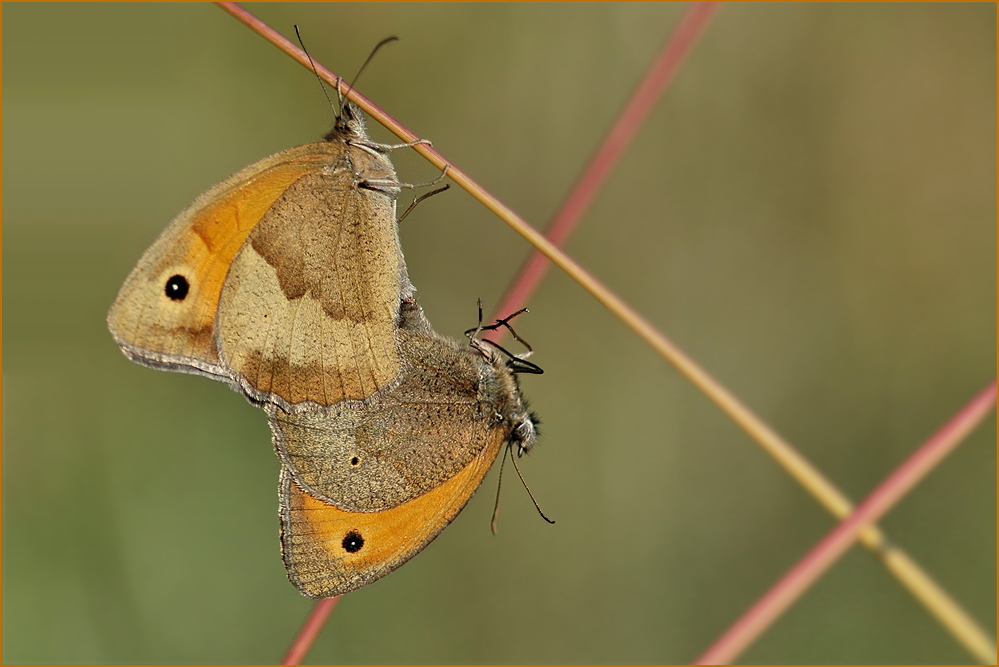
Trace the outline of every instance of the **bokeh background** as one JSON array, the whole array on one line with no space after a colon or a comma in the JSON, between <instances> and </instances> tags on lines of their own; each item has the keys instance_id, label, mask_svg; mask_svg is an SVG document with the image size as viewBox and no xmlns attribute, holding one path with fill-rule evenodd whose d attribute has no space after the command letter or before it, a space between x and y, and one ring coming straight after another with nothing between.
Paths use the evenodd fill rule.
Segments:
<instances>
[{"instance_id":1,"label":"bokeh background","mask_svg":"<svg viewBox=\"0 0 999 667\"><path fill-rule=\"evenodd\" d=\"M3 519L3 662L256 663L278 661L311 605L286 582L277 545L276 463L263 413L218 382L143 368L125 361L104 327L105 314L127 272L160 230L197 194L253 160L322 136L332 115L313 76L217 8L206 4L6 4L3 9ZM738 5L724 6L568 245L567 249L746 401L855 499L861 498L995 375L996 269L996 10L993 4ZM391 576L345 597L309 658L316 662L689 662L833 525L829 516L702 396L565 276L554 271L518 325L547 373L522 380L544 423L543 441L521 468L554 526L542 522L512 475L504 486L499 536L488 533L496 471L456 522L429 548ZM537 226L544 226L683 11L685 5L252 4L250 9L288 36L297 22L315 59L350 77L379 39L399 34L364 73L359 88ZM873 558L855 548L743 657L752 662L965 662L971 660ZM883 521L886 529L987 627L995 627L996 520L995 421L992 417ZM402 226L405 257L425 309L439 331L455 336L474 323L476 297L492 308L528 253L527 244L459 189L425 202ZM403 181L429 182L437 171L409 151L392 155Z\"/></svg>"}]
</instances>

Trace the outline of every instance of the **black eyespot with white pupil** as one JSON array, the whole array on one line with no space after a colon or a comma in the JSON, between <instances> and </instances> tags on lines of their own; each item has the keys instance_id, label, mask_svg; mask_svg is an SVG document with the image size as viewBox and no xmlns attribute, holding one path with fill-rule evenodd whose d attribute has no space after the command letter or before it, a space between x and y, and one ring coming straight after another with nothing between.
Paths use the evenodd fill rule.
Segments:
<instances>
[{"instance_id":1,"label":"black eyespot with white pupil","mask_svg":"<svg viewBox=\"0 0 999 667\"><path fill-rule=\"evenodd\" d=\"M190 286L188 281L184 276L177 274L168 279L165 286L165 293L167 297L174 301L181 301L185 299L189 292Z\"/></svg>"},{"instance_id":2,"label":"black eyespot with white pupil","mask_svg":"<svg viewBox=\"0 0 999 667\"><path fill-rule=\"evenodd\" d=\"M357 553L364 546L364 539L357 531L350 531L343 539L341 544L344 550L349 553Z\"/></svg>"}]
</instances>

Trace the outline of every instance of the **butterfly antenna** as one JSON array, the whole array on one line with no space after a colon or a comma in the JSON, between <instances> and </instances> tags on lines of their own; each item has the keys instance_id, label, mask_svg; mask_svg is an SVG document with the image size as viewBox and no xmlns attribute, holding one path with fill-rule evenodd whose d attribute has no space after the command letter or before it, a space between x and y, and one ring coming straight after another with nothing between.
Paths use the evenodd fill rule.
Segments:
<instances>
[{"instance_id":1,"label":"butterfly antenna","mask_svg":"<svg viewBox=\"0 0 999 667\"><path fill-rule=\"evenodd\" d=\"M342 104L342 97L339 90L340 78L338 77L337 91L338 95L339 105L334 105L328 93L325 83L318 73L315 63L304 44L298 25L296 23L294 27L298 41L303 51L306 55L310 63L313 72L320 84L322 90L327 99L329 104L332 109L338 109Z\"/></svg>"},{"instance_id":2,"label":"butterfly antenna","mask_svg":"<svg viewBox=\"0 0 999 667\"><path fill-rule=\"evenodd\" d=\"M491 531L493 535L497 534L497 522L500 500L500 494L502 479L502 475L506 460L511 448L508 446L504 449L503 458L501 461L498 479L496 497L491 522Z\"/></svg>"},{"instance_id":3,"label":"butterfly antenna","mask_svg":"<svg viewBox=\"0 0 999 667\"><path fill-rule=\"evenodd\" d=\"M510 457L516 471L525 489L528 493L536 509L541 517L550 524L554 524L556 522L545 515L538 504L520 471L515 457L511 455ZM508 445L507 449L511 448Z\"/></svg>"},{"instance_id":4,"label":"butterfly antenna","mask_svg":"<svg viewBox=\"0 0 999 667\"><path fill-rule=\"evenodd\" d=\"M361 66L348 86L353 90L357 80L378 51L387 44L400 39L396 36L391 36L383 39L375 46L367 58ZM344 104L341 95L341 113ZM339 92L339 84L338 86L338 94Z\"/></svg>"}]
</instances>

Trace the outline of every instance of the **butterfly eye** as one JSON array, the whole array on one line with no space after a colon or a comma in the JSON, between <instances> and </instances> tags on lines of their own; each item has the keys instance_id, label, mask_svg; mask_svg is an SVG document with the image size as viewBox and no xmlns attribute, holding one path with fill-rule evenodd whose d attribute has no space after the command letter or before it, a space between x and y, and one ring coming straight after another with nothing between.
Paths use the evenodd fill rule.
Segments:
<instances>
[{"instance_id":1,"label":"butterfly eye","mask_svg":"<svg viewBox=\"0 0 999 667\"><path fill-rule=\"evenodd\" d=\"M341 544L342 544L343 549L349 553L356 553L364 546L364 538L357 531L350 531L343 539Z\"/></svg>"},{"instance_id":2,"label":"butterfly eye","mask_svg":"<svg viewBox=\"0 0 999 667\"><path fill-rule=\"evenodd\" d=\"M167 297L174 301L183 301L188 294L190 287L189 283L184 276L177 274L168 279L165 286L165 293Z\"/></svg>"},{"instance_id":3,"label":"butterfly eye","mask_svg":"<svg viewBox=\"0 0 999 667\"><path fill-rule=\"evenodd\" d=\"M355 466L357 466L360 462L360 461L359 457L355 456L350 459L350 465Z\"/></svg>"}]
</instances>

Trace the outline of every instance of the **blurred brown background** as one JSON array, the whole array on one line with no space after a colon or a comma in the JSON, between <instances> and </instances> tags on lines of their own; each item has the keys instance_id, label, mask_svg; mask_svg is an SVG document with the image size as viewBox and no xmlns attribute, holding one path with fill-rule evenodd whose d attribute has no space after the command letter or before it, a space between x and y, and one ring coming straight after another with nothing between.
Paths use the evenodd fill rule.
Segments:
<instances>
[{"instance_id":1,"label":"blurred brown background","mask_svg":"<svg viewBox=\"0 0 999 667\"><path fill-rule=\"evenodd\" d=\"M126 273L161 229L201 191L254 160L323 135L332 116L313 76L214 6L203 4L6 4L3 11L4 443L3 661L8 662L272 662L279 659L311 605L287 583L279 558L275 492L278 469L263 414L218 382L145 369L124 360L104 327L105 313ZM855 499L860 499L995 375L996 8L991 4L743 5L723 7L567 248L763 416ZM310 656L315 662L689 662L833 525L829 516L692 387L558 271L551 273L518 327L547 373L522 382L544 422L543 441L521 468L555 526L543 523L512 475L504 486L499 536L488 534L496 471L456 522L427 550L391 576L346 597ZM395 33L403 39L381 52L359 82L360 89L537 226L544 226L683 11L684 5L250 4L251 10L288 36L297 22L315 59L350 77L379 39ZM755 662L964 662L970 659L873 558L855 548L743 658ZM995 626L995 421L992 417L885 520L884 527L987 627ZM523 241L459 189L424 203L403 225L403 247L423 305L438 331L455 336L474 323L477 296L491 309L529 251ZM403 181L433 180L436 170L408 151L392 155Z\"/></svg>"}]
</instances>

